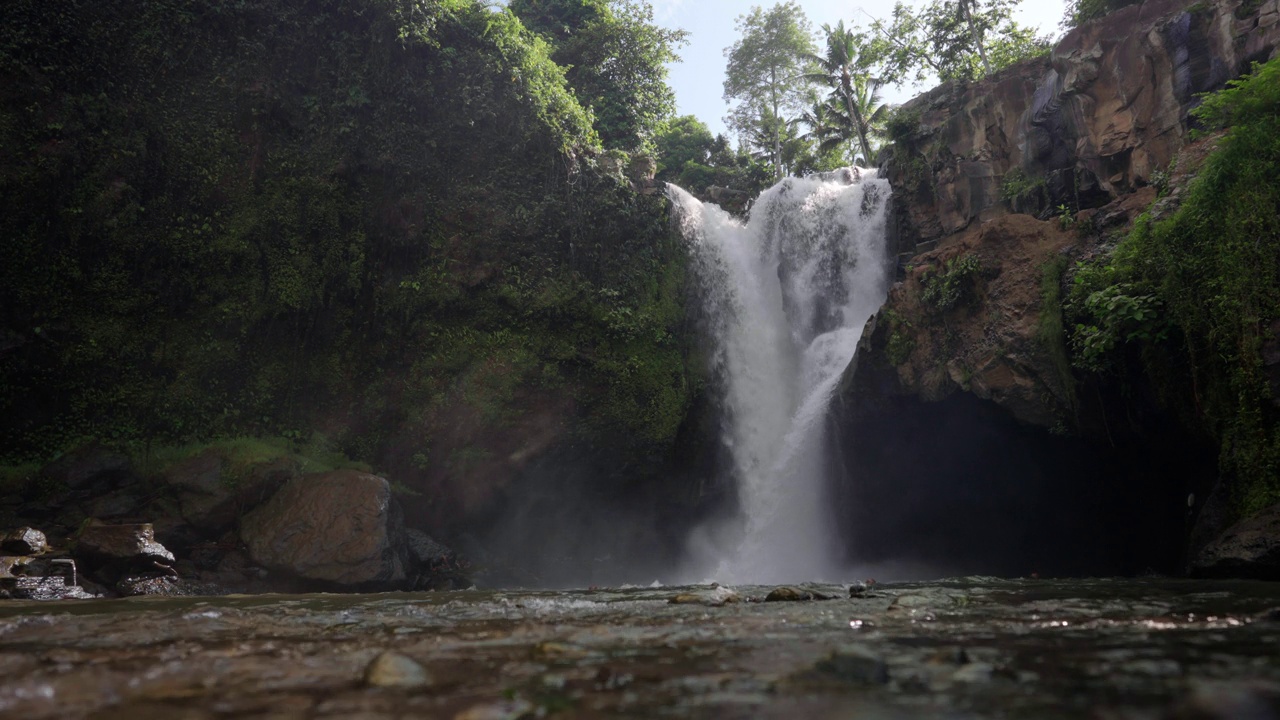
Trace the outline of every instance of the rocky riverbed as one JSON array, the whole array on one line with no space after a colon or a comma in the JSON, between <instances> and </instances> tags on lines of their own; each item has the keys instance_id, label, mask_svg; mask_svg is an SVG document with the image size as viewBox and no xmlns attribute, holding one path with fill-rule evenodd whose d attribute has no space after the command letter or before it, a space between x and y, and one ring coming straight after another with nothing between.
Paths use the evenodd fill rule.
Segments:
<instances>
[{"instance_id":1,"label":"rocky riverbed","mask_svg":"<svg viewBox=\"0 0 1280 720\"><path fill-rule=\"evenodd\" d=\"M763 587L628 588L573 591L477 591L358 595L244 596L3 603L0 615L0 716L19 718L403 717L490 718L631 716L635 717L1280 718L1280 584L1232 581L1146 580L1053 581L970 578L924 584L818 585L781 590Z\"/></svg>"}]
</instances>

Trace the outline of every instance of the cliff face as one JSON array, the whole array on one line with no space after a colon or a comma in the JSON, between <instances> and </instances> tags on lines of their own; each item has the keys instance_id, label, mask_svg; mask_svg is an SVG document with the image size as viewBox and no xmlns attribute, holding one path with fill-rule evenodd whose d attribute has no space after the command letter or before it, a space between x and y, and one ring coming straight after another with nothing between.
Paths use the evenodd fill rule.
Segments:
<instances>
[{"instance_id":1,"label":"cliff face","mask_svg":"<svg viewBox=\"0 0 1280 720\"><path fill-rule=\"evenodd\" d=\"M1074 211L1101 206L1152 183L1155 173L1166 170L1187 139L1187 112L1197 101L1195 95L1217 89L1248 70L1251 63L1273 57L1280 40L1280 11L1275 0L1266 2L1152 0L1125 8L1067 33L1047 58L1020 64L982 82L964 85L950 81L906 104L902 110L903 124L887 166L899 205L900 250L912 255L920 244L939 241L977 222L1014 211L1041 216L1056 214L1061 204Z\"/></svg>"},{"instance_id":2,"label":"cliff face","mask_svg":"<svg viewBox=\"0 0 1280 720\"><path fill-rule=\"evenodd\" d=\"M1034 569L1079 572L1177 571L1186 560L1182 544L1197 516L1216 481L1214 439L1172 413L1143 377L1116 382L1076 371L1064 326L1063 304L1077 261L1105 256L1141 214L1168 215L1216 139L1190 140L1198 94L1219 89L1258 62L1275 57L1280 43L1280 4L1268 2L1150 0L1074 29L1044 58L1023 63L977 84L945 84L906 104L891 127L895 138L885 162L894 191L900 279L864 334L857 360L846 376L838 412L845 534L857 560L909 560L959 572L1029 572ZM988 543L947 543L943 537L987 538Z\"/></svg>"}]
</instances>

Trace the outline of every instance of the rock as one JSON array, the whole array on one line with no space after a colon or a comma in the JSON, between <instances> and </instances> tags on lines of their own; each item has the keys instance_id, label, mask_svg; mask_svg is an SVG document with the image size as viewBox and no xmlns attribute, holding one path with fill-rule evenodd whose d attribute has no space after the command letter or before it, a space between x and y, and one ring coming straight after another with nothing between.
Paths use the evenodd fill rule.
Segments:
<instances>
[{"instance_id":1,"label":"rock","mask_svg":"<svg viewBox=\"0 0 1280 720\"><path fill-rule=\"evenodd\" d=\"M149 561L168 563L174 562L174 555L155 539L153 526L149 523L131 524L108 524L95 520L90 520L81 531L76 542L73 554L98 562L120 561L124 562Z\"/></svg>"},{"instance_id":2,"label":"rock","mask_svg":"<svg viewBox=\"0 0 1280 720\"><path fill-rule=\"evenodd\" d=\"M507 701L476 705L456 714L453 720L519 720L533 716L536 707L530 702L523 699L514 699Z\"/></svg>"},{"instance_id":3,"label":"rock","mask_svg":"<svg viewBox=\"0 0 1280 720\"><path fill-rule=\"evenodd\" d=\"M228 594L223 588L212 583L194 581L170 575L161 576L125 577L118 581L114 587L115 592L123 597L142 596L176 597L215 596Z\"/></svg>"},{"instance_id":4,"label":"rock","mask_svg":"<svg viewBox=\"0 0 1280 720\"><path fill-rule=\"evenodd\" d=\"M74 490L100 483L114 483L127 475L130 469L129 459L125 456L108 450L96 444L90 444L64 454L41 470L41 474L50 480L61 483Z\"/></svg>"},{"instance_id":5,"label":"rock","mask_svg":"<svg viewBox=\"0 0 1280 720\"><path fill-rule=\"evenodd\" d=\"M733 589L717 586L708 591L689 593L681 593L669 599L669 604L699 604L714 607L740 602L740 597Z\"/></svg>"},{"instance_id":6,"label":"rock","mask_svg":"<svg viewBox=\"0 0 1280 720\"><path fill-rule=\"evenodd\" d=\"M835 677L843 681L861 684L886 684L889 680L888 666L883 659L865 647L858 645L847 645L833 651L829 656L816 664L815 669L821 673Z\"/></svg>"},{"instance_id":7,"label":"rock","mask_svg":"<svg viewBox=\"0 0 1280 720\"><path fill-rule=\"evenodd\" d=\"M293 457L277 457L237 471L234 475L229 472L230 463L224 451L218 448L212 448L165 470L164 481L175 489L183 518L194 527L211 532L229 528L249 510L257 506L270 497L290 479L298 475L298 463Z\"/></svg>"},{"instance_id":8,"label":"rock","mask_svg":"<svg viewBox=\"0 0 1280 720\"><path fill-rule=\"evenodd\" d=\"M994 665L990 663L980 662L972 662L963 665L952 674L952 680L956 682L967 683L980 683L989 682L993 679L996 669Z\"/></svg>"},{"instance_id":9,"label":"rock","mask_svg":"<svg viewBox=\"0 0 1280 720\"><path fill-rule=\"evenodd\" d=\"M0 536L0 551L8 552L25 556L41 554L49 550L48 542L43 532L29 527L23 527Z\"/></svg>"},{"instance_id":10,"label":"rock","mask_svg":"<svg viewBox=\"0 0 1280 720\"><path fill-rule=\"evenodd\" d=\"M424 532L411 528L405 530L406 544L410 552L411 557L424 566L431 566L451 562L456 555L454 551L433 539Z\"/></svg>"},{"instance_id":11,"label":"rock","mask_svg":"<svg viewBox=\"0 0 1280 720\"><path fill-rule=\"evenodd\" d=\"M384 478L353 470L340 470L295 478L278 491L272 498L243 518L240 535L254 562L304 578L350 586L374 583L388 585L405 580L404 562L396 543L401 530L388 483Z\"/></svg>"},{"instance_id":12,"label":"rock","mask_svg":"<svg viewBox=\"0 0 1280 720\"><path fill-rule=\"evenodd\" d=\"M1274 580L1280 580L1280 503L1263 510L1257 514L1230 527L1217 539L1204 548L1192 561L1192 572L1197 575L1219 577L1243 577Z\"/></svg>"},{"instance_id":13,"label":"rock","mask_svg":"<svg viewBox=\"0 0 1280 720\"><path fill-rule=\"evenodd\" d=\"M811 590L788 586L782 586L772 589L765 598L765 602L799 601L822 600L834 599L834 596Z\"/></svg>"},{"instance_id":14,"label":"rock","mask_svg":"<svg viewBox=\"0 0 1280 720\"><path fill-rule=\"evenodd\" d=\"M365 683L371 687L416 688L432 685L432 678L422 666L408 657L392 652L384 652L379 655L367 666L364 676Z\"/></svg>"},{"instance_id":15,"label":"rock","mask_svg":"<svg viewBox=\"0 0 1280 720\"><path fill-rule=\"evenodd\" d=\"M869 586L865 583L858 582L851 585L849 589L849 598L860 598L869 596L870 590Z\"/></svg>"},{"instance_id":16,"label":"rock","mask_svg":"<svg viewBox=\"0 0 1280 720\"><path fill-rule=\"evenodd\" d=\"M9 578L26 574L23 570L32 560L28 557L0 556L0 578Z\"/></svg>"},{"instance_id":17,"label":"rock","mask_svg":"<svg viewBox=\"0 0 1280 720\"><path fill-rule=\"evenodd\" d=\"M45 601L71 599L93 599L97 597L77 585L67 583L66 578L59 576L19 576L10 578L0 577L0 597L8 597L12 599L19 599Z\"/></svg>"},{"instance_id":18,"label":"rock","mask_svg":"<svg viewBox=\"0 0 1280 720\"><path fill-rule=\"evenodd\" d=\"M975 83L946 82L902 106L902 114L919 118L917 129L906 142L897 144L887 164L898 207L902 251L922 241L940 238L1004 212L1005 179L1021 175L1024 188L1014 203L1018 211L1032 215L1068 204L1073 211L1100 205L1152 183L1155 172L1167 169L1194 125L1186 121L1187 110L1196 104L1196 94L1217 89L1248 70L1250 62L1272 56L1280 42L1280 24L1260 22L1258 4L1248 13L1236 14L1243 6L1233 0L1209 0L1193 15L1182 0L1150 0L1118 10L1070 31L1045 59L1018 63Z\"/></svg>"}]
</instances>

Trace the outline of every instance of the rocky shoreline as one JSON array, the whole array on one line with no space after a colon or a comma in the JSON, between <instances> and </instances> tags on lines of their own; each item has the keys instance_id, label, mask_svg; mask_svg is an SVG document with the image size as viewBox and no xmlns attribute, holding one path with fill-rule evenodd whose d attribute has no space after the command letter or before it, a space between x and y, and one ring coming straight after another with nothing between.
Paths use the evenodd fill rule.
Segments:
<instances>
[{"instance_id":1,"label":"rocky shoreline","mask_svg":"<svg viewBox=\"0 0 1280 720\"><path fill-rule=\"evenodd\" d=\"M84 447L34 472L26 486L41 489L36 499L0 498L0 557L0 598L41 599L322 591L361 592L466 588L472 584L460 555L419 530L406 527L399 504L387 479L352 468L309 473L294 457L279 456L240 466L215 446L153 474L140 473L127 458L96 445Z\"/></svg>"}]
</instances>

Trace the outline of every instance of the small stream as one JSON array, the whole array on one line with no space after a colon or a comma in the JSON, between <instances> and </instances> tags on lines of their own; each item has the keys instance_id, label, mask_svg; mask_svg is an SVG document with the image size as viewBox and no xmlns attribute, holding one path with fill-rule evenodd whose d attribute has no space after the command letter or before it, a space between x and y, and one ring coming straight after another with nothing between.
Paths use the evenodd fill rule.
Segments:
<instances>
[{"instance_id":1,"label":"small stream","mask_svg":"<svg viewBox=\"0 0 1280 720\"><path fill-rule=\"evenodd\" d=\"M800 594L832 598L764 603L773 588L696 586L556 591L502 591L361 595L254 596L7 603L0 605L0 718L424 717L461 719L546 717L871 718L1280 718L1280 583L1149 579L1064 581L970 578L927 583L875 584L851 598L849 585L799 585ZM390 650L417 672L405 686L389 687L365 674L374 658Z\"/></svg>"}]
</instances>

